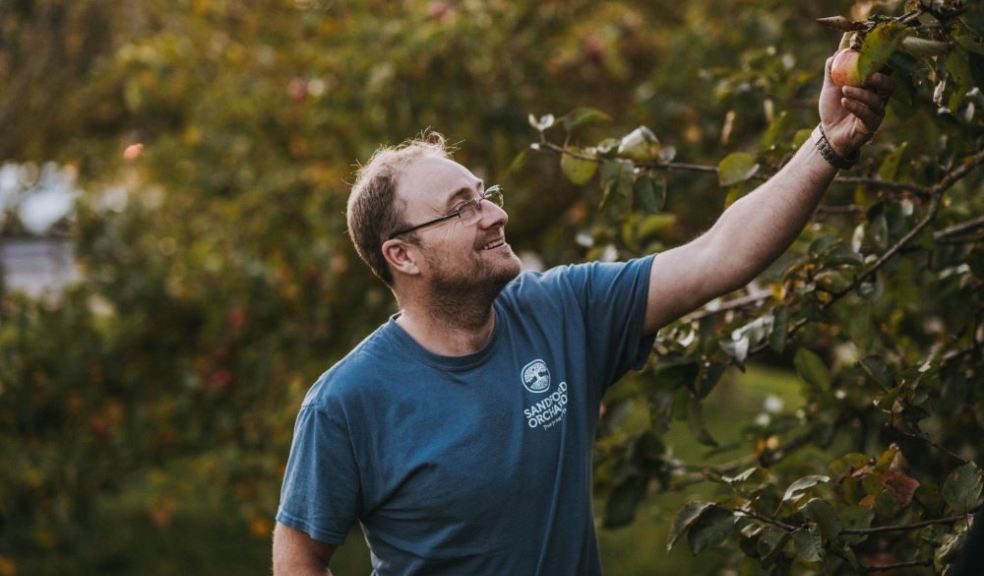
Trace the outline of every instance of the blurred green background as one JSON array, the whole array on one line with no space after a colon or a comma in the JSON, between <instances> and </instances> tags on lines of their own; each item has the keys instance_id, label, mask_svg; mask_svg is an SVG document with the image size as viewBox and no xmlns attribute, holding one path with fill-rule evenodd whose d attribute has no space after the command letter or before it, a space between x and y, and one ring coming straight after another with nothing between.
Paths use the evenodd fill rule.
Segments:
<instances>
[{"instance_id":1,"label":"blurred green background","mask_svg":"<svg viewBox=\"0 0 984 576\"><path fill-rule=\"evenodd\" d=\"M815 25L814 18L851 11L848 2L765 1L403 1L8 0L0 3L0 240L7 267L0 305L0 574L264 574L270 571L270 535L295 415L309 383L395 310L391 295L358 261L345 233L344 207L354 168L381 144L394 144L430 126L458 144L457 160L506 189L510 242L526 261L548 266L584 259L589 250L575 239L588 228L601 191L568 183L553 156L522 152L537 138L526 117L587 106L609 114L612 123L584 130L585 143L647 124L685 161L709 163L754 141L772 118L771 97L797 102L789 132L816 123L815 98L824 59L837 47L838 35ZM648 499L635 525L599 532L605 567L609 574L706 573L715 570L714 552L693 563L685 547L664 551L669 522L683 501L704 493L700 486ZM757 366L727 378L705 406L712 433L722 442L744 450L742 425L778 402L792 409L801 400L794 380L783 371ZM667 216L645 250L677 245L707 229L723 207L725 192L712 176L671 175ZM53 263L25 293L12 247L37 244ZM332 565L339 574L369 572L361 535L353 534ZM674 428L664 440L688 462L727 460L734 452L706 458L687 430ZM645 406L622 414L607 435L630 434L645 426ZM70 209L49 208L70 197Z\"/></svg>"}]
</instances>

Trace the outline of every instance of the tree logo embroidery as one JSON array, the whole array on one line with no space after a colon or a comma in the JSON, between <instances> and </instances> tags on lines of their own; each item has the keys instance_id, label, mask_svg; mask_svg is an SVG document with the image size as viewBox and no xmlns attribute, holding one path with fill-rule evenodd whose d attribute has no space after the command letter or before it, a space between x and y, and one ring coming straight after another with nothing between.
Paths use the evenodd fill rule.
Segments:
<instances>
[{"instance_id":1,"label":"tree logo embroidery","mask_svg":"<svg viewBox=\"0 0 984 576\"><path fill-rule=\"evenodd\" d=\"M545 393L550 387L550 373L545 362L541 359L536 359L527 364L521 371L521 378L524 386L529 392L536 393Z\"/></svg>"}]
</instances>

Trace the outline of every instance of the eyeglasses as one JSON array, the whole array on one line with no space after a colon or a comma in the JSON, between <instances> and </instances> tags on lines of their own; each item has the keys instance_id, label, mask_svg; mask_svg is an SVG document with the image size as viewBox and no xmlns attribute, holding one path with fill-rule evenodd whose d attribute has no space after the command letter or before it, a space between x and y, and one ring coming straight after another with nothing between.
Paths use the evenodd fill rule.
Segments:
<instances>
[{"instance_id":1,"label":"eyeglasses","mask_svg":"<svg viewBox=\"0 0 984 576\"><path fill-rule=\"evenodd\" d=\"M388 239L392 239L400 235L415 231L424 227L443 222L458 217L463 225L468 226L477 222L481 216L481 201L486 200L501 208L504 203L503 193L500 185L493 185L477 198L460 203L450 212L443 216L411 227L396 231L390 234Z\"/></svg>"}]
</instances>

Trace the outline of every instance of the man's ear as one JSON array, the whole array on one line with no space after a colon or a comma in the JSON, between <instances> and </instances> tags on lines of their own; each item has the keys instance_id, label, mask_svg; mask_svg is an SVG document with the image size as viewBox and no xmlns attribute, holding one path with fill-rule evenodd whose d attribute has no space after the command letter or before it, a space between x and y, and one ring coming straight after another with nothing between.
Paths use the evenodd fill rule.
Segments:
<instances>
[{"instance_id":1,"label":"man's ear","mask_svg":"<svg viewBox=\"0 0 984 576\"><path fill-rule=\"evenodd\" d=\"M385 241L382 245L381 249L385 259L393 269L393 271L408 275L416 275L420 273L420 269L417 263L417 257L420 255L413 249L413 245L398 238Z\"/></svg>"}]
</instances>

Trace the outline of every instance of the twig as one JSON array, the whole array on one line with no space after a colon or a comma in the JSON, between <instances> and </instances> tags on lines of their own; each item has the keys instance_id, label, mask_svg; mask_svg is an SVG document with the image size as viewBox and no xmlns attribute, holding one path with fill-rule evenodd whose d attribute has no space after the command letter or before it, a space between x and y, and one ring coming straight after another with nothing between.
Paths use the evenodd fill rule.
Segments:
<instances>
[{"instance_id":1,"label":"twig","mask_svg":"<svg viewBox=\"0 0 984 576\"><path fill-rule=\"evenodd\" d=\"M884 189L911 193L925 200L930 198L930 188L912 183L899 182L867 177L837 176L833 181L848 184L863 184L875 186Z\"/></svg>"},{"instance_id":2,"label":"twig","mask_svg":"<svg viewBox=\"0 0 984 576\"><path fill-rule=\"evenodd\" d=\"M963 464L967 464L969 461L946 448L938 444L929 438L924 436L907 432L893 426L888 426L889 429L905 437L922 441L941 452L945 453L953 459Z\"/></svg>"},{"instance_id":3,"label":"twig","mask_svg":"<svg viewBox=\"0 0 984 576\"><path fill-rule=\"evenodd\" d=\"M855 214L864 212L864 208L858 205L851 204L849 205L843 205L839 206L829 205L821 205L817 207L816 212L818 215L837 214Z\"/></svg>"},{"instance_id":4,"label":"twig","mask_svg":"<svg viewBox=\"0 0 984 576\"><path fill-rule=\"evenodd\" d=\"M959 223L933 233L933 239L938 242L949 239L954 236L960 236L966 233L976 231L984 227L984 215L983 216Z\"/></svg>"},{"instance_id":5,"label":"twig","mask_svg":"<svg viewBox=\"0 0 984 576\"><path fill-rule=\"evenodd\" d=\"M681 318L681 322L690 322L695 321L749 305L764 302L774 297L770 291L761 291L737 298L724 303L713 309L705 307Z\"/></svg>"},{"instance_id":6,"label":"twig","mask_svg":"<svg viewBox=\"0 0 984 576\"><path fill-rule=\"evenodd\" d=\"M979 504L971 509L965 514L921 521L908 524L882 526L863 529L845 529L841 530L841 534L865 535L888 532L913 530L924 527L937 524L950 524L967 518L967 516L973 514L981 508L981 504Z\"/></svg>"},{"instance_id":7,"label":"twig","mask_svg":"<svg viewBox=\"0 0 984 576\"><path fill-rule=\"evenodd\" d=\"M875 565L866 565L862 567L867 572L886 571L912 567L929 566L933 565L933 559L926 559L924 560L917 560L894 563Z\"/></svg>"},{"instance_id":8,"label":"twig","mask_svg":"<svg viewBox=\"0 0 984 576\"><path fill-rule=\"evenodd\" d=\"M752 510L742 509L738 509L734 510L728 510L734 514L739 514L771 524L780 528L787 532L792 532L797 531L798 527L785 523L779 520L763 514L761 514Z\"/></svg>"}]
</instances>

